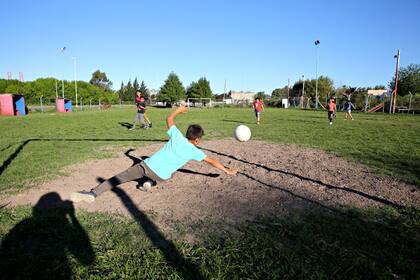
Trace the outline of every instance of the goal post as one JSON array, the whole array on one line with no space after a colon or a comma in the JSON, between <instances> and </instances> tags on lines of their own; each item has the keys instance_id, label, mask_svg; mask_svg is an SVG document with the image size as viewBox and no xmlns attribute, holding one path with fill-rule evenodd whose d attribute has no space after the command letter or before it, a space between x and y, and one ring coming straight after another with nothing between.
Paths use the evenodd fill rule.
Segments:
<instances>
[{"instance_id":1,"label":"goal post","mask_svg":"<svg viewBox=\"0 0 420 280\"><path fill-rule=\"evenodd\" d=\"M213 105L212 102L211 98L188 98L187 101L187 105L188 107L205 108L212 108Z\"/></svg>"}]
</instances>

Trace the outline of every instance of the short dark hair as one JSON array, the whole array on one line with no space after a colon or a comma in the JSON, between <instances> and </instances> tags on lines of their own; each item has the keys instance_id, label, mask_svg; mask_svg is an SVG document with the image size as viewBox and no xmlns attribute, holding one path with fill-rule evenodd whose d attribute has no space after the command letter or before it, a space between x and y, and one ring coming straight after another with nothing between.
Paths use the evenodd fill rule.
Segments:
<instances>
[{"instance_id":1,"label":"short dark hair","mask_svg":"<svg viewBox=\"0 0 420 280\"><path fill-rule=\"evenodd\" d=\"M200 125L194 124L188 127L186 134L186 138L190 140L194 140L200 138L204 135L204 131L202 127Z\"/></svg>"}]
</instances>

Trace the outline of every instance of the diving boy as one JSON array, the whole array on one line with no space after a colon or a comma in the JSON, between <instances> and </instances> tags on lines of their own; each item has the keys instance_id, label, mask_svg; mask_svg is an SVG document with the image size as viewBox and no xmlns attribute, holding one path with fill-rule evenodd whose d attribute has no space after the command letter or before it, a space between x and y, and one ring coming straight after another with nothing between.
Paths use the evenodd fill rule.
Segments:
<instances>
[{"instance_id":1,"label":"diving boy","mask_svg":"<svg viewBox=\"0 0 420 280\"><path fill-rule=\"evenodd\" d=\"M205 132L200 125L195 124L188 126L185 138L174 124L174 120L177 115L187 112L187 107L181 106L171 113L166 120L169 138L168 142L158 151L149 158L137 164L101 183L89 191L76 192L71 194L71 201L76 202L82 201L89 202L93 202L100 195L104 192L110 190L115 186L126 182L136 180L145 177L157 182L170 179L173 173L184 165L190 160L203 161L224 172L229 175L235 175L237 170L226 167L216 159L207 156L197 147L200 143L201 139Z\"/></svg>"}]
</instances>

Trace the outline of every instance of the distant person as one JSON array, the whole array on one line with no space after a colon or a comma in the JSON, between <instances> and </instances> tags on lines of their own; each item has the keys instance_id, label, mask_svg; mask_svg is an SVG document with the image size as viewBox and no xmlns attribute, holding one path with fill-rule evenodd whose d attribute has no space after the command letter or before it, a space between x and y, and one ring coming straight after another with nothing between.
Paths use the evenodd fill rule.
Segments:
<instances>
[{"instance_id":1,"label":"distant person","mask_svg":"<svg viewBox=\"0 0 420 280\"><path fill-rule=\"evenodd\" d=\"M262 102L258 96L254 101L252 105L255 113L256 118L256 122L259 126L260 122L260 115L263 111L264 113L264 106Z\"/></svg>"},{"instance_id":2,"label":"distant person","mask_svg":"<svg viewBox=\"0 0 420 280\"><path fill-rule=\"evenodd\" d=\"M147 104L147 102L146 98L139 89L138 91L137 89L136 94L135 101L137 107L138 105L141 101L141 97L145 97L144 98ZM152 124L150 120L147 115L147 114L146 110L143 115L144 116L144 120L146 121L149 128L153 127L152 126ZM145 105L144 107L146 107Z\"/></svg>"},{"instance_id":3,"label":"distant person","mask_svg":"<svg viewBox=\"0 0 420 280\"><path fill-rule=\"evenodd\" d=\"M154 182L158 182L164 180L169 180L172 176L172 174L188 162L192 160L203 161L224 172L229 175L235 175L238 171L224 166L216 159L206 156L197 146L200 142L204 132L201 126L195 124L188 127L185 138L174 124L175 117L179 114L187 112L187 107L181 106L171 113L166 120L169 138L168 142L158 151L150 157L98 185L89 191L76 192L71 194L71 200L75 202L85 201L86 202L94 202L96 197L118 185L127 182L142 179L147 179L143 186L144 190L148 190Z\"/></svg>"},{"instance_id":4,"label":"distant person","mask_svg":"<svg viewBox=\"0 0 420 280\"><path fill-rule=\"evenodd\" d=\"M334 117L334 115L336 111L336 104L334 98L331 96L327 104L328 116L330 126L331 124L332 126L332 121Z\"/></svg>"},{"instance_id":5,"label":"distant person","mask_svg":"<svg viewBox=\"0 0 420 280\"><path fill-rule=\"evenodd\" d=\"M354 120L354 119L351 113L352 109L352 107L354 107L353 103L352 105L350 98L351 100L351 94L347 94L346 96L345 94L346 100L345 105L345 109L346 113L345 118L347 120L349 116L352 119L350 120Z\"/></svg>"},{"instance_id":6,"label":"distant person","mask_svg":"<svg viewBox=\"0 0 420 280\"><path fill-rule=\"evenodd\" d=\"M145 121L146 103L144 96L143 97L140 91L137 91L136 94L135 103L136 101L137 112L131 128L130 129L130 130L134 130L136 127L137 122L140 122L141 126L141 128L145 128L145 129L149 128L150 120L147 124Z\"/></svg>"}]
</instances>

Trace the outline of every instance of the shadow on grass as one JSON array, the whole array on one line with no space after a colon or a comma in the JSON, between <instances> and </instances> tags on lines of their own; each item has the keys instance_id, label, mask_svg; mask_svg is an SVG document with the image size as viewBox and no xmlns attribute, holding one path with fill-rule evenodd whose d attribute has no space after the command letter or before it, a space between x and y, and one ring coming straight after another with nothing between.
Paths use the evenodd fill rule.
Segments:
<instances>
[{"instance_id":1,"label":"shadow on grass","mask_svg":"<svg viewBox=\"0 0 420 280\"><path fill-rule=\"evenodd\" d=\"M0 250L0 279L71 279L72 273L68 255L70 254L82 264L87 265L92 264L96 258L88 236L75 216L73 203L69 201L63 201L58 194L53 191L42 196L33 208L33 216L23 220L16 225L3 238Z\"/></svg>"},{"instance_id":2,"label":"shadow on grass","mask_svg":"<svg viewBox=\"0 0 420 280\"><path fill-rule=\"evenodd\" d=\"M132 123L124 122L119 122L120 125L127 128L128 129L129 129L134 125Z\"/></svg>"},{"instance_id":3,"label":"shadow on grass","mask_svg":"<svg viewBox=\"0 0 420 280\"><path fill-rule=\"evenodd\" d=\"M249 122L238 120L226 119L221 120L224 122L229 122L243 124L255 124L255 122Z\"/></svg>"},{"instance_id":4,"label":"shadow on grass","mask_svg":"<svg viewBox=\"0 0 420 280\"><path fill-rule=\"evenodd\" d=\"M35 139L30 139L23 141L11 155L4 161L0 167L0 175L1 175L19 154L26 145L32 142L42 141L63 142L77 142L90 141L99 142L103 141L108 142L160 142L165 142L168 140L164 139L126 139L128 138L122 139L114 139L110 138L100 139L88 139L90 138L82 139L76 139L68 138L70 139L62 138L64 139L53 138L47 139L37 138L33 138Z\"/></svg>"},{"instance_id":5,"label":"shadow on grass","mask_svg":"<svg viewBox=\"0 0 420 280\"><path fill-rule=\"evenodd\" d=\"M146 234L156 248L160 250L166 260L167 264L171 266L179 272L183 277L183 279L204 279L197 266L184 257L178 250L173 242L166 239L164 235L148 217L144 212L137 208L135 204L125 191L118 187L117 186L118 182L113 182L114 187L110 190L117 195L132 217ZM104 178L97 178L98 182L103 182Z\"/></svg>"},{"instance_id":6,"label":"shadow on grass","mask_svg":"<svg viewBox=\"0 0 420 280\"><path fill-rule=\"evenodd\" d=\"M293 176L302 180L308 181L325 187L328 189L333 189L343 191L364 197L365 198L381 203L385 205L394 207L398 209L403 209L406 207L399 204L388 200L365 193L361 191L345 187L340 187L325 183L319 180L306 177L302 176L302 175L291 172L278 169L274 169L267 166L256 163L250 162L236 157L232 155L226 154L205 148L201 148L201 149L218 155L227 157L240 162L260 168L264 169L270 172L276 172L287 175ZM244 173L241 174L251 179L256 180L256 179ZM258 182L266 184L258 180L257 180Z\"/></svg>"},{"instance_id":7,"label":"shadow on grass","mask_svg":"<svg viewBox=\"0 0 420 280\"><path fill-rule=\"evenodd\" d=\"M344 216L332 212L320 213L312 213L304 215L296 215L285 219L267 220L249 224L244 227L240 238L232 237L224 241L222 246L216 244L218 261L228 268L224 272L221 278L232 276L236 279L252 278L257 279L416 279L420 274L420 260L418 252L420 245L420 218L417 212L405 212L386 207L385 209L357 210L347 210Z\"/></svg>"}]
</instances>

